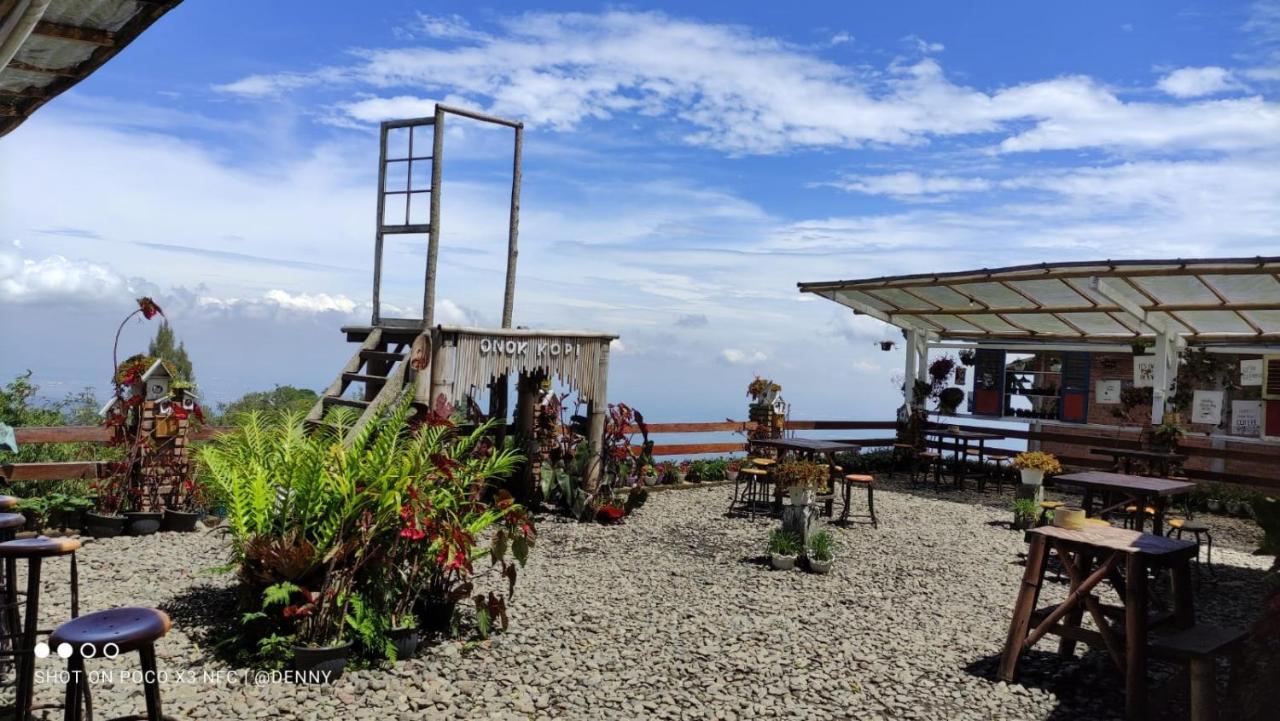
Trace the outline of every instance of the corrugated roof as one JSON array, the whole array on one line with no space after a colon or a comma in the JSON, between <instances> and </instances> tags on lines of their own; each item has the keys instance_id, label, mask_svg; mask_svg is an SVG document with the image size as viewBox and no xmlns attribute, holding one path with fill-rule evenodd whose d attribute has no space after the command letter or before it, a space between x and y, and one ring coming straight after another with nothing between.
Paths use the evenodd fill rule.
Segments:
<instances>
[{"instance_id":1,"label":"corrugated roof","mask_svg":"<svg viewBox=\"0 0 1280 721\"><path fill-rule=\"evenodd\" d=\"M1192 342L1273 343L1280 339L1280 257L1068 262L954 272L917 274L850 280L798 283L800 291L816 294L899 327L923 331L936 338L959 340L1022 340L1120 342L1152 337L1167 330Z\"/></svg>"},{"instance_id":2,"label":"corrugated roof","mask_svg":"<svg viewBox=\"0 0 1280 721\"><path fill-rule=\"evenodd\" d=\"M0 137L13 130L43 104L89 75L131 42L156 20L178 4L182 0L0 0Z\"/></svg>"}]
</instances>

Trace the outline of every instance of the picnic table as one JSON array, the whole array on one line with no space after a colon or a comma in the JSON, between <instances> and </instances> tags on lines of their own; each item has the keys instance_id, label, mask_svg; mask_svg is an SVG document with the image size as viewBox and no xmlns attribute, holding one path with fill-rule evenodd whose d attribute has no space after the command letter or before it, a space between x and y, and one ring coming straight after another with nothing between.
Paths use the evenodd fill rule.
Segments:
<instances>
[{"instance_id":1,"label":"picnic table","mask_svg":"<svg viewBox=\"0 0 1280 721\"><path fill-rule=\"evenodd\" d=\"M1047 525L1027 532L1029 547L1025 569L998 672L1000 679L1013 683L1020 654L1049 634L1060 636L1059 657L1071 658L1076 641L1105 648L1115 665L1125 674L1126 716L1135 721L1146 717L1146 680L1149 630L1166 625L1184 629L1195 625L1189 561L1196 555L1196 543L1117 528L1088 526L1077 531ZM1036 609L1050 550L1056 552L1069 577L1069 592L1064 602ZM1166 568L1172 571L1173 610L1159 614L1149 613L1148 571L1152 568ZM1105 579L1110 582L1123 602L1121 606L1103 604L1092 590ZM1081 628L1081 620L1087 610L1098 630Z\"/></svg>"},{"instance_id":2,"label":"picnic table","mask_svg":"<svg viewBox=\"0 0 1280 721\"><path fill-rule=\"evenodd\" d=\"M925 435L937 436L939 440L937 446L941 452L953 450L953 482L956 488L963 488L963 481L971 475L977 475L981 472L967 473L961 461L969 454L970 441L976 442L977 457L980 467L985 462L985 442L989 440L1003 440L1006 436L995 433L956 429L932 428L924 431ZM941 482L941 464L935 464L935 482ZM945 440L949 438L952 442L948 444Z\"/></svg>"},{"instance_id":3,"label":"picnic table","mask_svg":"<svg viewBox=\"0 0 1280 721\"><path fill-rule=\"evenodd\" d=\"M1158 534L1163 532L1165 511L1171 498L1191 492L1195 487L1195 483L1101 471L1088 471L1056 476L1054 482L1082 488L1084 492L1082 507L1088 515L1105 516L1115 509L1134 504L1138 509L1135 520L1136 529L1141 532L1145 526L1145 514L1142 509L1147 506L1154 507L1153 532ZM1095 512L1092 507L1095 496L1100 494L1104 497L1103 505Z\"/></svg>"},{"instance_id":4,"label":"picnic table","mask_svg":"<svg viewBox=\"0 0 1280 721\"><path fill-rule=\"evenodd\" d=\"M1113 459L1113 472L1122 472L1126 474L1131 474L1133 461L1140 461L1146 464L1153 474L1162 477L1168 477L1170 467L1180 465L1186 461L1187 456L1171 452L1113 448L1091 448L1091 454L1109 456Z\"/></svg>"}]
</instances>

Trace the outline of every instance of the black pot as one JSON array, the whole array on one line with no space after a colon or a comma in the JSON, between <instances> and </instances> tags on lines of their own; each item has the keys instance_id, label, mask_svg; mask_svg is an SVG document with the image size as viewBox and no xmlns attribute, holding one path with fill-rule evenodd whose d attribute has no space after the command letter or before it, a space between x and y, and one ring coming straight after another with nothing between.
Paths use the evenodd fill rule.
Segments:
<instances>
[{"instance_id":1,"label":"black pot","mask_svg":"<svg viewBox=\"0 0 1280 721\"><path fill-rule=\"evenodd\" d=\"M200 513L194 512L180 511L166 508L163 515L162 528L165 531L176 532L195 532Z\"/></svg>"},{"instance_id":2,"label":"black pot","mask_svg":"<svg viewBox=\"0 0 1280 721\"><path fill-rule=\"evenodd\" d=\"M457 602L452 602L436 600L423 600L418 602L415 609L419 618L419 630L433 632L447 632L451 626Z\"/></svg>"},{"instance_id":3,"label":"black pot","mask_svg":"<svg viewBox=\"0 0 1280 721\"><path fill-rule=\"evenodd\" d=\"M347 642L339 645L324 647L312 647L294 646L294 669L304 675L298 681L310 683L331 683L341 678L353 643Z\"/></svg>"},{"instance_id":4,"label":"black pot","mask_svg":"<svg viewBox=\"0 0 1280 721\"><path fill-rule=\"evenodd\" d=\"M83 510L55 510L50 513L50 525L55 528L64 529L80 529L84 527L84 517L86 512Z\"/></svg>"},{"instance_id":5,"label":"black pot","mask_svg":"<svg viewBox=\"0 0 1280 721\"><path fill-rule=\"evenodd\" d=\"M421 634L415 626L408 628L402 628L392 629L389 635L393 643L396 660L404 660L410 658L416 653L421 640Z\"/></svg>"},{"instance_id":6,"label":"black pot","mask_svg":"<svg viewBox=\"0 0 1280 721\"><path fill-rule=\"evenodd\" d=\"M30 510L22 510L21 513L24 516L25 520L21 530L28 531L34 531L38 532L42 530L39 515L37 512Z\"/></svg>"},{"instance_id":7,"label":"black pot","mask_svg":"<svg viewBox=\"0 0 1280 721\"><path fill-rule=\"evenodd\" d=\"M153 534L159 530L163 519L163 512L129 512L125 514L127 521L127 531L129 535L138 536Z\"/></svg>"},{"instance_id":8,"label":"black pot","mask_svg":"<svg viewBox=\"0 0 1280 721\"><path fill-rule=\"evenodd\" d=\"M94 511L87 511L84 516L84 531L89 535L96 538L111 538L119 535L124 531L127 519L122 516L105 515Z\"/></svg>"}]
</instances>

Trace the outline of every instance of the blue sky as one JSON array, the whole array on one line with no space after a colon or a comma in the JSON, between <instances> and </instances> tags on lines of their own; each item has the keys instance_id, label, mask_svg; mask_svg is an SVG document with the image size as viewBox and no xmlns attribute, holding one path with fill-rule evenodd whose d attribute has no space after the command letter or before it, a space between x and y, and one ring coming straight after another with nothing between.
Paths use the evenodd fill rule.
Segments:
<instances>
[{"instance_id":1,"label":"blue sky","mask_svg":"<svg viewBox=\"0 0 1280 721\"><path fill-rule=\"evenodd\" d=\"M595 5L380 2L354 13L349 4L187 1L99 71L0 142L0 337L38 338L0 356L6 376L31 367L52 395L105 380L113 324L138 292L154 293L191 349L206 398L224 400L277 382L323 387L350 353L336 328L368 319L377 121L426 113L437 99L523 119L527 125L517 324L619 331L611 393L661 419L706 419L741 413L743 387L756 372L777 378L799 417L885 417L896 405L901 354L874 349L885 328L796 293L795 282L1079 259L1274 254L1280 245L1280 2L907 3ZM500 312L510 136L461 121L452 125L446 143L440 294L443 320L492 324ZM392 247L388 299L409 307L420 293L421 251ZM140 346L150 328L130 328L125 338Z\"/></svg>"}]
</instances>

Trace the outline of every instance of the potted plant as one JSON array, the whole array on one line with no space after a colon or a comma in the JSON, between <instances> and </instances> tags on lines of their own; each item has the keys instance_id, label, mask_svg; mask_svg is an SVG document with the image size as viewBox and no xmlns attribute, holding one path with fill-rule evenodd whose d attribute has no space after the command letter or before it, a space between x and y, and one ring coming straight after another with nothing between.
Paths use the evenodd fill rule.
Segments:
<instances>
[{"instance_id":1,"label":"potted plant","mask_svg":"<svg viewBox=\"0 0 1280 721\"><path fill-rule=\"evenodd\" d=\"M1206 506L1209 511L1216 513L1222 512L1223 508L1223 489L1221 485L1217 483L1211 483L1207 489Z\"/></svg>"},{"instance_id":2,"label":"potted plant","mask_svg":"<svg viewBox=\"0 0 1280 721\"><path fill-rule=\"evenodd\" d=\"M121 489L121 476L115 475L90 485L96 492L95 509L85 511L84 517L84 530L86 534L96 538L108 538L117 536L125 531L126 519L120 512L123 496Z\"/></svg>"},{"instance_id":3,"label":"potted plant","mask_svg":"<svg viewBox=\"0 0 1280 721\"><path fill-rule=\"evenodd\" d=\"M754 404L763 405L771 404L778 394L782 391L782 387L771 380L756 376L749 385L747 391L747 396L751 398Z\"/></svg>"},{"instance_id":4,"label":"potted plant","mask_svg":"<svg viewBox=\"0 0 1280 721\"><path fill-rule=\"evenodd\" d=\"M1176 412L1169 412L1160 424L1153 426L1151 430L1151 439L1154 451L1173 452L1177 450L1180 439L1185 435L1185 430L1181 423L1180 415Z\"/></svg>"},{"instance_id":5,"label":"potted plant","mask_svg":"<svg viewBox=\"0 0 1280 721\"><path fill-rule=\"evenodd\" d=\"M795 566L796 561L802 547L799 537L792 533L777 529L773 529L770 533L768 544L768 551L772 568L776 570L792 570Z\"/></svg>"},{"instance_id":6,"label":"potted plant","mask_svg":"<svg viewBox=\"0 0 1280 721\"><path fill-rule=\"evenodd\" d=\"M892 350L896 345L895 341L887 340L883 340L878 342L879 346L881 350L887 352Z\"/></svg>"},{"instance_id":7,"label":"potted plant","mask_svg":"<svg viewBox=\"0 0 1280 721\"><path fill-rule=\"evenodd\" d=\"M974 349L962 349L957 354L960 361L964 366L970 367L974 365L975 363L976 354Z\"/></svg>"},{"instance_id":8,"label":"potted plant","mask_svg":"<svg viewBox=\"0 0 1280 721\"><path fill-rule=\"evenodd\" d=\"M963 389L954 386L945 388L938 393L938 412L942 415L954 415L957 411L965 396Z\"/></svg>"},{"instance_id":9,"label":"potted plant","mask_svg":"<svg viewBox=\"0 0 1280 721\"><path fill-rule=\"evenodd\" d=\"M1056 456L1050 453L1039 451L1028 451L1017 454L1012 462L1012 466L1020 470L1022 483L1030 485L1040 485L1046 475L1062 473L1062 468Z\"/></svg>"},{"instance_id":10,"label":"potted plant","mask_svg":"<svg viewBox=\"0 0 1280 721\"><path fill-rule=\"evenodd\" d=\"M50 506L48 496L34 496L21 499L16 509L27 519L21 530L40 532L47 526Z\"/></svg>"},{"instance_id":11,"label":"potted plant","mask_svg":"<svg viewBox=\"0 0 1280 721\"><path fill-rule=\"evenodd\" d=\"M1034 524L1039 507L1035 500L1030 498L1018 498L1013 501L1013 510L1014 514L1013 527L1014 530L1024 530L1029 528Z\"/></svg>"},{"instance_id":12,"label":"potted plant","mask_svg":"<svg viewBox=\"0 0 1280 721\"><path fill-rule=\"evenodd\" d=\"M84 514L95 505L93 498L87 494L69 491L51 493L48 497L49 505L49 522L50 526L61 529L81 529L84 525Z\"/></svg>"},{"instance_id":13,"label":"potted plant","mask_svg":"<svg viewBox=\"0 0 1280 721\"><path fill-rule=\"evenodd\" d=\"M688 479L692 466L689 461L681 461L676 468L676 477L678 482L683 483Z\"/></svg>"},{"instance_id":14,"label":"potted plant","mask_svg":"<svg viewBox=\"0 0 1280 721\"><path fill-rule=\"evenodd\" d=\"M741 469L741 462L737 460L729 460L726 465L726 478L730 481L737 481L740 469Z\"/></svg>"},{"instance_id":15,"label":"potted plant","mask_svg":"<svg viewBox=\"0 0 1280 721\"><path fill-rule=\"evenodd\" d=\"M641 466L637 479L637 484L641 483L646 486L653 486L658 484L660 480L659 472L653 465L645 464Z\"/></svg>"},{"instance_id":16,"label":"potted plant","mask_svg":"<svg viewBox=\"0 0 1280 721\"><path fill-rule=\"evenodd\" d=\"M300 602L286 607L283 613L286 618L299 618L297 641L292 647L294 669L302 674L304 679L332 682L340 678L345 668L353 645L351 641L342 639L341 633L345 623L342 615L343 605L339 601L339 593L345 598L351 589L339 590L340 586L349 586L345 573L334 573L331 568L320 591L313 592L307 589L294 587L297 595L301 597Z\"/></svg>"},{"instance_id":17,"label":"potted plant","mask_svg":"<svg viewBox=\"0 0 1280 721\"><path fill-rule=\"evenodd\" d=\"M834 558L833 552L834 548L834 540L830 532L826 529L821 529L811 535L806 553L808 567L811 572L824 575L830 573Z\"/></svg>"},{"instance_id":18,"label":"potted plant","mask_svg":"<svg viewBox=\"0 0 1280 721\"><path fill-rule=\"evenodd\" d=\"M779 489L786 489L789 493L792 505L807 505L811 503L816 490L822 488L829 472L825 466L817 463L805 461L786 461L773 466L773 476Z\"/></svg>"},{"instance_id":19,"label":"potted plant","mask_svg":"<svg viewBox=\"0 0 1280 721\"><path fill-rule=\"evenodd\" d=\"M1228 514L1234 516L1238 516L1242 515L1244 504L1244 499L1239 491L1231 489L1225 500L1225 509Z\"/></svg>"},{"instance_id":20,"label":"potted plant","mask_svg":"<svg viewBox=\"0 0 1280 721\"><path fill-rule=\"evenodd\" d=\"M187 477L175 484L169 494L163 513L162 527L164 531L181 532L195 532L200 515L197 508L198 486L195 478Z\"/></svg>"}]
</instances>

